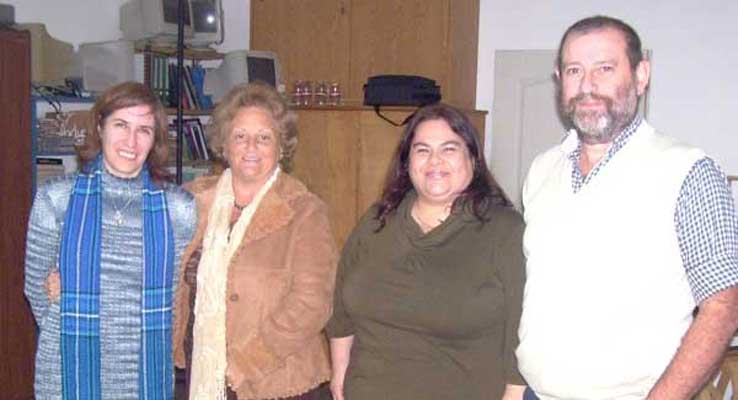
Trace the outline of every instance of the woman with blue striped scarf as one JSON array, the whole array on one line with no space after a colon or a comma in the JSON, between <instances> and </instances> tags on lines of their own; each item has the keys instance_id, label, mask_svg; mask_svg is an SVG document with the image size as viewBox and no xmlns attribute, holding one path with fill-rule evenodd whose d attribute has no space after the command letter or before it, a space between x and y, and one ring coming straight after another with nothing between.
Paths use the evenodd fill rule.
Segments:
<instances>
[{"instance_id":1,"label":"woman with blue striped scarf","mask_svg":"<svg viewBox=\"0 0 738 400\"><path fill-rule=\"evenodd\" d=\"M29 220L27 242L25 291L39 328L35 376L36 399L173 399L173 386L171 324L173 316L173 295L179 279L178 259L193 233L196 219L193 199L189 194L167 182L166 164L168 151L167 118L162 105L145 85L130 82L118 85L101 94L93 107L84 145L80 149L81 171L49 182L38 188Z\"/></svg>"}]
</instances>

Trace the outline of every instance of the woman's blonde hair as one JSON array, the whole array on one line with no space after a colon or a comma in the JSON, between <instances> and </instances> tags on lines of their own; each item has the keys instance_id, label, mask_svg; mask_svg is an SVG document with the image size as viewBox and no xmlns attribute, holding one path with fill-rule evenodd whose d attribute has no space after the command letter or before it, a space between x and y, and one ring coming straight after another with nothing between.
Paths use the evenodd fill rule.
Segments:
<instances>
[{"instance_id":1,"label":"woman's blonde hair","mask_svg":"<svg viewBox=\"0 0 738 400\"><path fill-rule=\"evenodd\" d=\"M211 149L219 159L227 164L228 161L225 156L228 136L232 128L233 120L241 109L248 107L256 107L266 110L271 117L278 135L280 152L279 162L282 169L286 171L290 170L292 160L297 144L296 114L289 107L281 95L273 87L259 82L239 85L230 90L214 110L210 123L207 128L209 145Z\"/></svg>"}]
</instances>

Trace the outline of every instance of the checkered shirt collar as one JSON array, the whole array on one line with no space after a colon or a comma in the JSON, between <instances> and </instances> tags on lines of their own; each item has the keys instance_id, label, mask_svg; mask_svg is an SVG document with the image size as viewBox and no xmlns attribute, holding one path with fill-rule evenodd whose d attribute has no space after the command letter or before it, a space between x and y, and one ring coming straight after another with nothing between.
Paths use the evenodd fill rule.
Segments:
<instances>
[{"instance_id":1,"label":"checkered shirt collar","mask_svg":"<svg viewBox=\"0 0 738 400\"><path fill-rule=\"evenodd\" d=\"M610 160L629 140L640 126L643 120L640 115L636 115L632 122L615 138L612 145L606 154L586 176L583 175L578 162L581 155L581 144L575 129L571 129L562 143L562 147L566 150L567 148L571 149L568 156L572 164L572 168L571 179L573 192L576 193L593 179L598 173Z\"/></svg>"}]
</instances>

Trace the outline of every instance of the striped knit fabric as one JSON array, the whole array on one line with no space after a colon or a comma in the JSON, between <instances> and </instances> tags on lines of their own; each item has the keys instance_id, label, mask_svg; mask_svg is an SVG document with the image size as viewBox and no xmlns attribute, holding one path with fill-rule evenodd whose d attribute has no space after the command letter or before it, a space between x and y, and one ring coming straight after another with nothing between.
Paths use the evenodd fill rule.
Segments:
<instances>
[{"instance_id":1,"label":"striped knit fabric","mask_svg":"<svg viewBox=\"0 0 738 400\"><path fill-rule=\"evenodd\" d=\"M62 283L61 312L61 342L63 398L68 399L100 399L100 248L102 208L101 203L101 178L102 158L98 157L86 174L78 174L68 205L60 249L60 271ZM139 380L139 399L173 399L171 376L172 365L171 352L172 286L174 262L174 240L164 192L154 185L145 167L141 172L143 184L144 254L144 270L141 315L142 326Z\"/></svg>"}]
</instances>

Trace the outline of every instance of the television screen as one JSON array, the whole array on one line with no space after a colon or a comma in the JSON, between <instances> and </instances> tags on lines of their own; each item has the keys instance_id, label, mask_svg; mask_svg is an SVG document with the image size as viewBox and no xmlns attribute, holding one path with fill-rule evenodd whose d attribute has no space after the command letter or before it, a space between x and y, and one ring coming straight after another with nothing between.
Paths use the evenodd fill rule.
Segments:
<instances>
[{"instance_id":1,"label":"television screen","mask_svg":"<svg viewBox=\"0 0 738 400\"><path fill-rule=\"evenodd\" d=\"M221 0L190 0L190 5L192 16L193 38L186 40L188 46L196 48L201 47L205 48L212 44L218 44L222 43L224 38L222 21L223 15Z\"/></svg>"},{"instance_id":2,"label":"television screen","mask_svg":"<svg viewBox=\"0 0 738 400\"><path fill-rule=\"evenodd\" d=\"M140 42L147 42L155 45L170 46L176 44L178 29L177 19L178 9L178 0L129 0L120 6L120 27L124 39ZM192 37L190 1L185 0L184 9L184 37Z\"/></svg>"},{"instance_id":3,"label":"television screen","mask_svg":"<svg viewBox=\"0 0 738 400\"><path fill-rule=\"evenodd\" d=\"M191 3L193 18L193 27L196 33L199 32L205 32L216 33L218 30L216 6L214 2L210 1L201 1L193 0Z\"/></svg>"},{"instance_id":4,"label":"television screen","mask_svg":"<svg viewBox=\"0 0 738 400\"><path fill-rule=\"evenodd\" d=\"M173 24L177 24L178 0L162 0L163 14L163 18L166 23ZM185 5L184 9L185 11L185 25L191 25L190 22L189 8Z\"/></svg>"},{"instance_id":5,"label":"television screen","mask_svg":"<svg viewBox=\"0 0 738 400\"><path fill-rule=\"evenodd\" d=\"M262 81L276 88L277 87L275 65L275 59L269 57L247 56L247 60L248 78L249 82Z\"/></svg>"}]
</instances>

